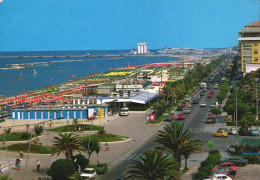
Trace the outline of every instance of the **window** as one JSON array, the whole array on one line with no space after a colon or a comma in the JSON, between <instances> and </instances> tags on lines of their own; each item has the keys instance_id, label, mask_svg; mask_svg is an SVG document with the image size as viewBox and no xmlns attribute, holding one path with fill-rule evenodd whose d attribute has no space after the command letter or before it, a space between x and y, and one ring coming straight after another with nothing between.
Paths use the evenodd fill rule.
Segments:
<instances>
[{"instance_id":1,"label":"window","mask_svg":"<svg viewBox=\"0 0 260 180\"><path fill-rule=\"evenodd\" d=\"M257 46L257 42L254 42L254 46Z\"/></svg>"},{"instance_id":2,"label":"window","mask_svg":"<svg viewBox=\"0 0 260 180\"><path fill-rule=\"evenodd\" d=\"M258 50L256 48L254 51L254 54L258 54Z\"/></svg>"},{"instance_id":3,"label":"window","mask_svg":"<svg viewBox=\"0 0 260 180\"><path fill-rule=\"evenodd\" d=\"M258 62L258 57L255 57L254 60L254 62Z\"/></svg>"}]
</instances>

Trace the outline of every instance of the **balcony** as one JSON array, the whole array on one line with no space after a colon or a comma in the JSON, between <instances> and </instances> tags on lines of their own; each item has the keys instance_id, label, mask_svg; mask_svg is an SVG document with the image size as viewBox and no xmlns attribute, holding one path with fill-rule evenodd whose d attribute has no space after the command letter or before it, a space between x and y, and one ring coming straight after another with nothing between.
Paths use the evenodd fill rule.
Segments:
<instances>
[{"instance_id":1,"label":"balcony","mask_svg":"<svg viewBox=\"0 0 260 180\"><path fill-rule=\"evenodd\" d=\"M239 36L238 41L255 41L253 40L257 41L260 41L260 37L240 37Z\"/></svg>"}]
</instances>

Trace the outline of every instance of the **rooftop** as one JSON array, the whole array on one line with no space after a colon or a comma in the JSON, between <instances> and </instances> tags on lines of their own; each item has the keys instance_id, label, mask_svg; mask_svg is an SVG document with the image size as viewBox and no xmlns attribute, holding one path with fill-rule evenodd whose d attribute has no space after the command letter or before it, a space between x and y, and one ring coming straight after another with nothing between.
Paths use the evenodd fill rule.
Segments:
<instances>
[{"instance_id":1,"label":"rooftop","mask_svg":"<svg viewBox=\"0 0 260 180\"><path fill-rule=\"evenodd\" d=\"M250 24L244 26L246 27L260 27L260 21L257 21Z\"/></svg>"}]
</instances>

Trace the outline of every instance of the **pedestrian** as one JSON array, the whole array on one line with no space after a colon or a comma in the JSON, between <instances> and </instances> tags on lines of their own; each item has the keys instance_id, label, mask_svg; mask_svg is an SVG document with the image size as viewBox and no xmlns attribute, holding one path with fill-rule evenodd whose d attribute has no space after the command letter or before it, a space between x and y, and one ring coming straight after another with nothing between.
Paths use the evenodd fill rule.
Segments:
<instances>
[{"instance_id":1,"label":"pedestrian","mask_svg":"<svg viewBox=\"0 0 260 180\"><path fill-rule=\"evenodd\" d=\"M105 146L106 151L110 150L109 149L108 143L106 141Z\"/></svg>"},{"instance_id":2,"label":"pedestrian","mask_svg":"<svg viewBox=\"0 0 260 180\"><path fill-rule=\"evenodd\" d=\"M0 163L0 172L2 176L2 168Z\"/></svg>"},{"instance_id":3,"label":"pedestrian","mask_svg":"<svg viewBox=\"0 0 260 180\"><path fill-rule=\"evenodd\" d=\"M29 128L29 124L27 120L26 127L28 131Z\"/></svg>"},{"instance_id":4,"label":"pedestrian","mask_svg":"<svg viewBox=\"0 0 260 180\"><path fill-rule=\"evenodd\" d=\"M81 127L78 128L79 132L81 132Z\"/></svg>"},{"instance_id":5,"label":"pedestrian","mask_svg":"<svg viewBox=\"0 0 260 180\"><path fill-rule=\"evenodd\" d=\"M37 169L38 173L40 169L40 162L41 161L37 160Z\"/></svg>"},{"instance_id":6,"label":"pedestrian","mask_svg":"<svg viewBox=\"0 0 260 180\"><path fill-rule=\"evenodd\" d=\"M23 149L21 147L19 155L22 159L23 157Z\"/></svg>"},{"instance_id":7,"label":"pedestrian","mask_svg":"<svg viewBox=\"0 0 260 180\"><path fill-rule=\"evenodd\" d=\"M21 160L19 158L15 161L17 161L16 165L17 163L17 170L20 170L21 166Z\"/></svg>"}]
</instances>

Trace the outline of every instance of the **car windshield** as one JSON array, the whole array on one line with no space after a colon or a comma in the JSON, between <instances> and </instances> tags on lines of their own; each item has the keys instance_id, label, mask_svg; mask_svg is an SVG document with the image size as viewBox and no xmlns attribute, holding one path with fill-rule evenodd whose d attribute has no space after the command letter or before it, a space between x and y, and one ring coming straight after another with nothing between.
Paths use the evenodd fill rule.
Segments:
<instances>
[{"instance_id":1,"label":"car windshield","mask_svg":"<svg viewBox=\"0 0 260 180\"><path fill-rule=\"evenodd\" d=\"M96 171L94 170L85 170L83 172L88 174L92 174Z\"/></svg>"}]
</instances>

